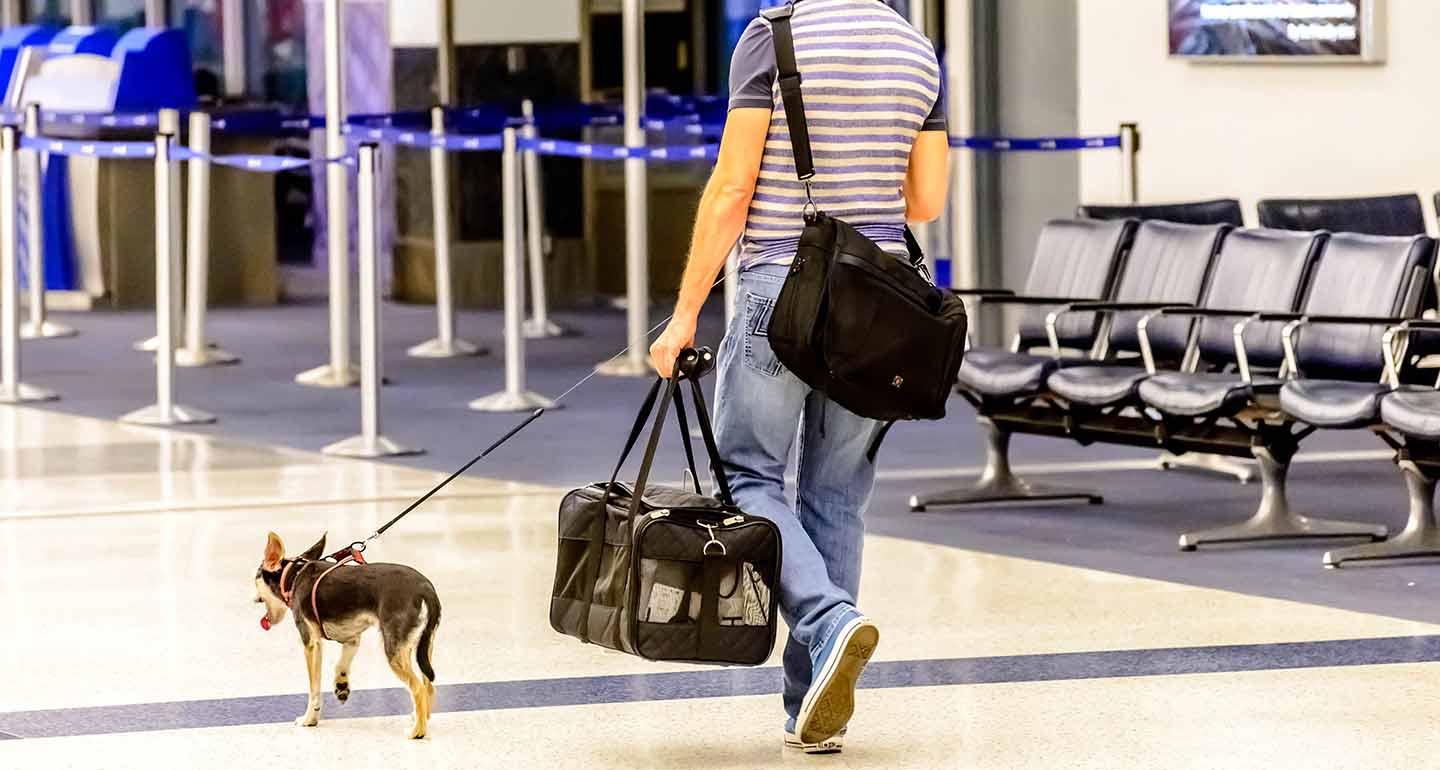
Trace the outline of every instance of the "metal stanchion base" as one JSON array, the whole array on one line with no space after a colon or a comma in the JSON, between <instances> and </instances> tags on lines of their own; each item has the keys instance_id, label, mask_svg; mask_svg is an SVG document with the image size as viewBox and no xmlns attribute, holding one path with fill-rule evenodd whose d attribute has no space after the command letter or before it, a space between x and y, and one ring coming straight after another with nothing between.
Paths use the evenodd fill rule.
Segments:
<instances>
[{"instance_id":1,"label":"metal stanchion base","mask_svg":"<svg viewBox=\"0 0 1440 770\"><path fill-rule=\"evenodd\" d=\"M314 387L331 388L341 388L352 387L359 384L359 366L352 363L344 374L337 371L327 364L298 374L294 379L297 384Z\"/></svg>"},{"instance_id":2,"label":"metal stanchion base","mask_svg":"<svg viewBox=\"0 0 1440 770\"><path fill-rule=\"evenodd\" d=\"M439 338L435 338L411 347L407 351L407 355L414 358L438 359L480 356L489 355L489 350L470 342L459 339L454 339L447 343Z\"/></svg>"},{"instance_id":3,"label":"metal stanchion base","mask_svg":"<svg viewBox=\"0 0 1440 770\"><path fill-rule=\"evenodd\" d=\"M561 337L575 336L580 333L573 329L561 326L552 321L548 321L542 325L537 323L536 319L528 319L523 323L522 328L525 337L531 339L539 339Z\"/></svg>"},{"instance_id":4,"label":"metal stanchion base","mask_svg":"<svg viewBox=\"0 0 1440 770\"><path fill-rule=\"evenodd\" d=\"M17 404L39 402L58 400L59 396L53 391L21 383L12 390L8 387L0 386L0 404Z\"/></svg>"},{"instance_id":5,"label":"metal stanchion base","mask_svg":"<svg viewBox=\"0 0 1440 770\"><path fill-rule=\"evenodd\" d=\"M177 349L175 356L175 364L182 367L192 368L231 365L240 363L240 358L233 354L210 345L199 351L194 351L188 348Z\"/></svg>"},{"instance_id":6,"label":"metal stanchion base","mask_svg":"<svg viewBox=\"0 0 1440 770\"><path fill-rule=\"evenodd\" d=\"M155 426L163 426L205 424L213 423L217 420L214 415L192 408L176 405L172 406L168 415L163 411L159 405L153 405L132 412L120 418L121 423Z\"/></svg>"},{"instance_id":7,"label":"metal stanchion base","mask_svg":"<svg viewBox=\"0 0 1440 770\"><path fill-rule=\"evenodd\" d=\"M645 359L638 360L626 357L603 362L595 367L595 371L602 376L629 377L649 377L655 374L654 370Z\"/></svg>"},{"instance_id":8,"label":"metal stanchion base","mask_svg":"<svg viewBox=\"0 0 1440 770\"><path fill-rule=\"evenodd\" d=\"M22 325L19 334L22 339L44 339L74 337L78 332L73 328L52 322L48 320L40 324L39 328L32 322L27 322Z\"/></svg>"},{"instance_id":9,"label":"metal stanchion base","mask_svg":"<svg viewBox=\"0 0 1440 770\"><path fill-rule=\"evenodd\" d=\"M358 435L329 445L321 450L324 455L367 459L424 454L425 449L404 447L382 436L377 437L372 441L362 435Z\"/></svg>"},{"instance_id":10,"label":"metal stanchion base","mask_svg":"<svg viewBox=\"0 0 1440 770\"><path fill-rule=\"evenodd\" d=\"M469 403L468 408L475 411L492 412L526 412L538 409L554 409L559 407L555 402L531 391L516 393L505 391L477 399Z\"/></svg>"}]
</instances>

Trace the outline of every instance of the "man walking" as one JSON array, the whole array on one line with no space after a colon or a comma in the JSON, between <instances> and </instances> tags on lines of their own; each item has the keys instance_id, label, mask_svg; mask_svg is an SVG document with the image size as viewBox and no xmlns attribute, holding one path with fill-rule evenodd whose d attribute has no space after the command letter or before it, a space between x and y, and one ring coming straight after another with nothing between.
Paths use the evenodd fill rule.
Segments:
<instances>
[{"instance_id":1,"label":"man walking","mask_svg":"<svg viewBox=\"0 0 1440 770\"><path fill-rule=\"evenodd\" d=\"M732 60L729 114L716 167L700 201L692 245L673 319L651 349L652 363L662 376L670 376L679 351L692 344L699 312L737 238L742 245L740 287L735 315L719 350L715 417L717 440L735 501L745 511L772 519L781 528L784 554L778 601L791 633L784 652L785 745L816 753L838 751L853 710L855 683L879 640L878 626L857 609L865 511L875 482L872 447L880 438L881 424L855 415L804 384L779 363L765 336L769 319L802 233L806 193L798 180L777 80L777 67L770 22L762 17L748 25ZM933 220L943 208L948 181L948 147L938 64L932 43L880 0L805 0L794 4L792 26L816 171L812 182L815 204L904 260L906 223ZM784 477L793 448L797 451L797 504L787 502Z\"/></svg>"}]
</instances>

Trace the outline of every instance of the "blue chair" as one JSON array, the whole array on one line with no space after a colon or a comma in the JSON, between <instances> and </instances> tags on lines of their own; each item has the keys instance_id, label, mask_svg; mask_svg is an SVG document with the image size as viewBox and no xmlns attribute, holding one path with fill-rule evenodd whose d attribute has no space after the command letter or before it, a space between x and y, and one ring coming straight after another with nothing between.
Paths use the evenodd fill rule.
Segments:
<instances>
[{"instance_id":1,"label":"blue chair","mask_svg":"<svg viewBox=\"0 0 1440 770\"><path fill-rule=\"evenodd\" d=\"M1238 227L1244 227L1243 214L1239 201L1234 199L1217 199L1205 201L1170 203L1123 205L1083 205L1077 208L1077 216L1084 218L1105 219L1135 219L1144 221L1155 220L1183 224L1207 225L1222 224Z\"/></svg>"}]
</instances>

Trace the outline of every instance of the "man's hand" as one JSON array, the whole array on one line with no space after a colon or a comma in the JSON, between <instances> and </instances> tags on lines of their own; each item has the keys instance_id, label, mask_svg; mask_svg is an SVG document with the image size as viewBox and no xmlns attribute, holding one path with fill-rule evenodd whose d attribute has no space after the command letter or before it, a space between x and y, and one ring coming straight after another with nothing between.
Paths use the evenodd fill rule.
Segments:
<instances>
[{"instance_id":1,"label":"man's hand","mask_svg":"<svg viewBox=\"0 0 1440 770\"><path fill-rule=\"evenodd\" d=\"M696 327L696 321L676 318L671 320L662 334L652 345L650 349L651 363L661 378L669 378L674 374L676 362L681 351L693 346Z\"/></svg>"}]
</instances>

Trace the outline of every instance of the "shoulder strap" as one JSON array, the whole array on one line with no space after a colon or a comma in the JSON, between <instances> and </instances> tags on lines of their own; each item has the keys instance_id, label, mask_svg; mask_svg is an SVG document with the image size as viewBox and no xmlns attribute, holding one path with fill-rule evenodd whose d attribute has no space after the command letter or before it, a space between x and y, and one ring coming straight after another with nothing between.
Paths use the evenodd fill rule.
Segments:
<instances>
[{"instance_id":1,"label":"shoulder strap","mask_svg":"<svg viewBox=\"0 0 1440 770\"><path fill-rule=\"evenodd\" d=\"M801 87L802 79L797 64L791 21L794 11L794 2L763 11L762 15L770 22L777 64L778 78L795 161L797 176L801 181L807 181L814 176L814 167Z\"/></svg>"}]
</instances>

